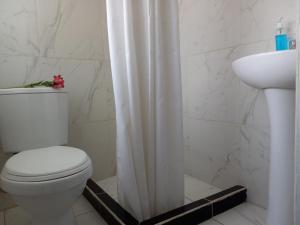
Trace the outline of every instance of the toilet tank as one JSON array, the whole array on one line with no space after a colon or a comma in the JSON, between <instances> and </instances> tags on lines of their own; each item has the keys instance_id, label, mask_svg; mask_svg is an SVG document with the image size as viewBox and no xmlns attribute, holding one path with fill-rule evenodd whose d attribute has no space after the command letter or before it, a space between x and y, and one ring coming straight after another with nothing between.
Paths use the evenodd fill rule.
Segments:
<instances>
[{"instance_id":1,"label":"toilet tank","mask_svg":"<svg viewBox=\"0 0 300 225\"><path fill-rule=\"evenodd\" d=\"M68 136L68 100L67 93L63 90L59 90L51 88L14 88L10 89L0 89L0 148L5 152L17 153L26 150L44 147L67 144Z\"/></svg>"}]
</instances>

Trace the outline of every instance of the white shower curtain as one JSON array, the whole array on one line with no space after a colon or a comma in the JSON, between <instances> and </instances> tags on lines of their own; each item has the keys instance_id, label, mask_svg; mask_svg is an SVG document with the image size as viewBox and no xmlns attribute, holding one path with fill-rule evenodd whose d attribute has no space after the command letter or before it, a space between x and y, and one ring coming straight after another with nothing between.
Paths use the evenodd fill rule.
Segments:
<instances>
[{"instance_id":1,"label":"white shower curtain","mask_svg":"<svg viewBox=\"0 0 300 225\"><path fill-rule=\"evenodd\" d=\"M119 201L128 210L140 220L142 220L182 205L184 201L183 143L182 118L182 104L178 20L178 0L107 0L107 11L109 42L116 110L117 136L117 166Z\"/></svg>"}]
</instances>

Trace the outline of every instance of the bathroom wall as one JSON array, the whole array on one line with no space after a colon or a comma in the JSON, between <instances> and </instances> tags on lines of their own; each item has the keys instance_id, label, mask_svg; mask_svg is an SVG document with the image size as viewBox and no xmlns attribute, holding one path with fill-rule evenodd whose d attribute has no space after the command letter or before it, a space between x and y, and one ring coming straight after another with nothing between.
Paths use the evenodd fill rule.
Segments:
<instances>
[{"instance_id":1,"label":"bathroom wall","mask_svg":"<svg viewBox=\"0 0 300 225\"><path fill-rule=\"evenodd\" d=\"M0 6L1 10L0 15L0 88L15 86L33 81L44 79L51 79L54 74L58 73L62 74L66 82L66 89L69 93L70 117L70 130L69 145L78 147L87 151L94 163L94 178L98 180L115 174L115 133L114 128L115 122L111 75L108 55L106 23L105 0L0 0ZM0 166L1 168L6 157L2 154L0 158Z\"/></svg>"},{"instance_id":2,"label":"bathroom wall","mask_svg":"<svg viewBox=\"0 0 300 225\"><path fill-rule=\"evenodd\" d=\"M296 131L295 148L296 152L295 153L295 196L294 200L295 210L295 220L294 224L300 224L300 103L299 105L300 97L300 60L299 56L300 54L300 50L298 47L298 53L297 51L298 57L297 67L296 86L296 114L295 125ZM297 6L298 12L297 33L297 40L299 44L300 36L300 6L300 2L298 2L298 8Z\"/></svg>"},{"instance_id":3,"label":"bathroom wall","mask_svg":"<svg viewBox=\"0 0 300 225\"><path fill-rule=\"evenodd\" d=\"M265 97L262 93L241 83L231 69L232 61L242 56L274 49L273 38L278 17L284 16L290 28L294 28L296 19L296 0L179 0L184 102L185 154L186 173L222 188L237 184L245 184L248 189L249 200L261 206L266 206L268 182L269 152L269 120ZM94 178L98 180L115 174L115 124L113 96L108 51L105 12L105 0L0 0L0 88L14 86L41 79L51 79L53 74L61 73L66 81L66 88L70 94L70 145L80 147L88 152L94 162ZM0 168L8 156L0 154ZM288 33L295 34L295 29L290 29Z\"/></svg>"},{"instance_id":4,"label":"bathroom wall","mask_svg":"<svg viewBox=\"0 0 300 225\"><path fill-rule=\"evenodd\" d=\"M180 19L184 104L185 144L185 158L186 172L207 182L223 188L238 184L247 185L249 200L261 206L266 207L268 192L269 145L270 133L268 111L265 97L263 93L241 83L231 70L231 64L236 58L259 52L270 51L274 49L274 37L277 21L280 16L284 16L288 29L289 34L295 34L297 0L180 0Z\"/></svg>"}]
</instances>

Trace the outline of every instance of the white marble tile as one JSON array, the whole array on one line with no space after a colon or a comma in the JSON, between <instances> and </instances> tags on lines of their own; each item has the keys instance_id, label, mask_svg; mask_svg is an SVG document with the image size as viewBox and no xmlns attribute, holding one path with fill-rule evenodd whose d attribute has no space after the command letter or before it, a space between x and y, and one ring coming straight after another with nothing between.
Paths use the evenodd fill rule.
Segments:
<instances>
[{"instance_id":1,"label":"white marble tile","mask_svg":"<svg viewBox=\"0 0 300 225\"><path fill-rule=\"evenodd\" d=\"M214 217L214 220L222 224L223 225L265 225L263 224L257 223L258 221L253 222L252 217L250 221L250 219L244 215L241 214L235 210L230 210Z\"/></svg>"},{"instance_id":2,"label":"white marble tile","mask_svg":"<svg viewBox=\"0 0 300 225\"><path fill-rule=\"evenodd\" d=\"M57 0L45 1L37 0L38 16L39 38L41 49L41 55L49 57L57 57L83 59L100 59L107 56L107 41L105 1L103 0Z\"/></svg>"},{"instance_id":3,"label":"white marble tile","mask_svg":"<svg viewBox=\"0 0 300 225\"><path fill-rule=\"evenodd\" d=\"M80 60L66 59L40 58L31 66L30 73L27 79L28 81L32 81L44 79L52 79L53 74L61 74L65 80L65 88L69 94L71 118L72 125L84 122L90 122L114 120L114 105L111 74L109 61L105 60Z\"/></svg>"},{"instance_id":4,"label":"white marble tile","mask_svg":"<svg viewBox=\"0 0 300 225\"><path fill-rule=\"evenodd\" d=\"M201 199L218 192L222 190L218 188L208 184L196 178L192 177L188 175L185 175L184 179L185 185L185 204L187 204L193 202L193 201ZM113 198L117 201L118 194L117 183L117 178L118 177L114 176L101 180L96 183L103 189Z\"/></svg>"},{"instance_id":5,"label":"white marble tile","mask_svg":"<svg viewBox=\"0 0 300 225\"><path fill-rule=\"evenodd\" d=\"M248 191L248 200L263 207L267 207L268 191L269 165L270 139L269 128L249 126L246 125L241 127L240 134L241 132L241 168L242 166L241 175L241 183L247 187Z\"/></svg>"},{"instance_id":6,"label":"white marble tile","mask_svg":"<svg viewBox=\"0 0 300 225\"><path fill-rule=\"evenodd\" d=\"M248 191L248 200L263 207L267 207L268 189L269 165L270 137L270 128L269 117L266 99L264 93L246 85L241 82L239 87L240 89L240 115L241 121L240 134L241 156L241 183L247 187ZM258 42L253 44L240 46L236 49L236 55L239 57L256 53L268 51L274 49L274 39L266 41Z\"/></svg>"},{"instance_id":7,"label":"white marble tile","mask_svg":"<svg viewBox=\"0 0 300 225\"><path fill-rule=\"evenodd\" d=\"M117 178L118 177L114 176L102 180L96 183L112 197L115 199L117 199L118 195L118 189Z\"/></svg>"},{"instance_id":8,"label":"white marble tile","mask_svg":"<svg viewBox=\"0 0 300 225\"><path fill-rule=\"evenodd\" d=\"M300 114L299 115L300 109L300 105L296 103L296 112L298 112L296 115L296 123L295 125L296 129L295 150L296 148L295 159L296 157L295 164L296 169L295 176L295 181L296 179L295 188L295 194L296 192L295 201L295 224L300 224L300 118L299 120ZM300 88L297 88L296 89L296 98L299 98L300 94ZM298 78L297 80L296 87L300 87L300 81ZM297 67L299 72L300 70L300 63L298 63ZM300 4L298 4L298 10L300 13ZM299 41L300 35L298 31L298 35L297 37ZM300 25L300 17L298 17L298 22ZM298 55L300 52L300 48L298 48Z\"/></svg>"},{"instance_id":9,"label":"white marble tile","mask_svg":"<svg viewBox=\"0 0 300 225\"><path fill-rule=\"evenodd\" d=\"M16 55L20 55L39 56L39 50L37 32L37 26L36 7L35 0L2 0L0 3L1 12L0 15L0 54Z\"/></svg>"},{"instance_id":10,"label":"white marble tile","mask_svg":"<svg viewBox=\"0 0 300 225\"><path fill-rule=\"evenodd\" d=\"M56 59L28 57L16 56L18 57L4 56L0 56L0 63L1 81L0 87L3 88L12 87L39 80L51 80L54 75L59 73L65 78L65 87L70 96L70 109L73 123L77 123L81 121L99 121L114 120L114 103L112 85L112 81L109 61L103 60L83 60L61 59Z\"/></svg>"},{"instance_id":11,"label":"white marble tile","mask_svg":"<svg viewBox=\"0 0 300 225\"><path fill-rule=\"evenodd\" d=\"M295 156L295 162L296 167L295 178L295 194L296 192L295 199L295 224L300 224L300 118L300 105L296 103L296 110L297 112L296 117L297 117L295 126L296 130L296 136L295 147L296 151ZM299 91L300 83L299 79L297 79L296 88L297 86L296 97L299 98L300 93ZM298 71L300 71L300 65L299 61L297 65ZM298 4L298 12L300 12L300 4ZM298 15L298 24L300 24L300 18ZM299 55L300 48L298 46L297 50ZM297 37L299 41L299 31Z\"/></svg>"},{"instance_id":12,"label":"white marble tile","mask_svg":"<svg viewBox=\"0 0 300 225\"><path fill-rule=\"evenodd\" d=\"M214 186L222 188L226 188L240 183L240 154L239 131L239 125L226 123L223 123L185 118L184 120L185 128L185 171L190 175Z\"/></svg>"},{"instance_id":13,"label":"white marble tile","mask_svg":"<svg viewBox=\"0 0 300 225\"><path fill-rule=\"evenodd\" d=\"M238 212L239 214L245 218L246 218L254 224L257 225L264 225L266 224L267 212L266 210L249 203L244 203L234 208L234 210Z\"/></svg>"},{"instance_id":14,"label":"white marble tile","mask_svg":"<svg viewBox=\"0 0 300 225\"><path fill-rule=\"evenodd\" d=\"M296 192L296 199L295 203L296 207L295 210L296 208L295 216L296 214L295 218L296 220L296 224L299 224L300 222L300 175L299 171L295 176L296 180L296 184L295 188ZM297 164L299 164L299 153L297 153L298 155L297 159L295 160L297 160ZM298 143L300 139L298 139L297 141ZM299 152L299 147L298 150Z\"/></svg>"},{"instance_id":15,"label":"white marble tile","mask_svg":"<svg viewBox=\"0 0 300 225\"><path fill-rule=\"evenodd\" d=\"M0 147L0 168L1 172L4 165L8 159L10 156L11 158L11 154L5 154Z\"/></svg>"},{"instance_id":16,"label":"white marble tile","mask_svg":"<svg viewBox=\"0 0 300 225\"><path fill-rule=\"evenodd\" d=\"M73 146L78 147L86 151L91 158L93 165L93 178L96 180L100 180L104 178L112 176L116 173L116 166L115 143L115 121L101 121L99 122L85 123L78 125L72 125L70 131L70 145Z\"/></svg>"},{"instance_id":17,"label":"white marble tile","mask_svg":"<svg viewBox=\"0 0 300 225\"><path fill-rule=\"evenodd\" d=\"M96 212L90 212L83 214L77 217L76 216L76 221L78 225L107 225L107 224L101 216Z\"/></svg>"},{"instance_id":18,"label":"white marble tile","mask_svg":"<svg viewBox=\"0 0 300 225\"><path fill-rule=\"evenodd\" d=\"M184 202L184 204L188 204L194 201L192 200L187 197L185 197Z\"/></svg>"},{"instance_id":19,"label":"white marble tile","mask_svg":"<svg viewBox=\"0 0 300 225\"><path fill-rule=\"evenodd\" d=\"M202 181L198 179L192 177L188 175L185 175L184 182L185 180L185 197L193 201L201 199L213 194L214 194L218 192L222 190L218 188L217 188Z\"/></svg>"},{"instance_id":20,"label":"white marble tile","mask_svg":"<svg viewBox=\"0 0 300 225\"><path fill-rule=\"evenodd\" d=\"M240 20L236 19L240 16L240 0L221 0L217 1L197 0L182 0L180 3L180 25L181 51L183 56L185 56L228 47L236 45L240 39Z\"/></svg>"},{"instance_id":21,"label":"white marble tile","mask_svg":"<svg viewBox=\"0 0 300 225\"><path fill-rule=\"evenodd\" d=\"M85 213L90 212L94 210L92 206L84 196L81 196L75 203L72 207L73 212L74 216L78 216Z\"/></svg>"},{"instance_id":22,"label":"white marble tile","mask_svg":"<svg viewBox=\"0 0 300 225\"><path fill-rule=\"evenodd\" d=\"M275 41L272 37L262 41L258 41L248 44L242 44L235 47L235 54L236 58L240 58L246 56L259 53L273 51L275 50Z\"/></svg>"},{"instance_id":23,"label":"white marble tile","mask_svg":"<svg viewBox=\"0 0 300 225\"><path fill-rule=\"evenodd\" d=\"M264 40L269 39L274 37L276 33L276 25L279 18L282 15L285 19L286 25L289 34L294 35L296 32L297 5L297 0L287 0L283 1L279 0L241 0L241 39L242 43L246 43Z\"/></svg>"},{"instance_id":24,"label":"white marble tile","mask_svg":"<svg viewBox=\"0 0 300 225\"><path fill-rule=\"evenodd\" d=\"M1 188L0 190L0 211L3 211L10 208L16 207L16 203L15 202L10 195L1 191Z\"/></svg>"},{"instance_id":25,"label":"white marble tile","mask_svg":"<svg viewBox=\"0 0 300 225\"><path fill-rule=\"evenodd\" d=\"M4 212L0 212L0 225L5 225L5 224L4 221L5 223L4 218Z\"/></svg>"},{"instance_id":26,"label":"white marble tile","mask_svg":"<svg viewBox=\"0 0 300 225\"><path fill-rule=\"evenodd\" d=\"M217 221L223 225L265 225L266 217L266 211L263 209L249 203L245 203L240 205L213 218L213 220Z\"/></svg>"},{"instance_id":27,"label":"white marble tile","mask_svg":"<svg viewBox=\"0 0 300 225\"><path fill-rule=\"evenodd\" d=\"M34 65L35 59L35 57L20 56L15 56L1 55L0 53L0 71L1 75L0 88L6 88L19 86L25 83L27 80L29 76L31 71L32 65Z\"/></svg>"},{"instance_id":28,"label":"white marble tile","mask_svg":"<svg viewBox=\"0 0 300 225\"><path fill-rule=\"evenodd\" d=\"M75 218L78 225L91 225L95 224L100 225L106 225L106 222L98 214L87 200L82 196L77 201L72 207ZM20 207L16 207L5 211L5 224L4 223L4 212L0 212L0 225L29 225L31 224L31 219L29 215L22 209Z\"/></svg>"},{"instance_id":29,"label":"white marble tile","mask_svg":"<svg viewBox=\"0 0 300 225\"><path fill-rule=\"evenodd\" d=\"M209 220L209 221L204 222L198 225L223 225L218 222L213 220Z\"/></svg>"},{"instance_id":30,"label":"white marble tile","mask_svg":"<svg viewBox=\"0 0 300 225\"><path fill-rule=\"evenodd\" d=\"M19 207L16 207L5 211L5 225L30 225L31 223L31 218L24 210Z\"/></svg>"},{"instance_id":31,"label":"white marble tile","mask_svg":"<svg viewBox=\"0 0 300 225\"><path fill-rule=\"evenodd\" d=\"M226 49L187 57L182 60L183 88L184 114L196 119L219 121L236 123L240 121L239 114L239 102L240 98L239 93L239 78L233 73L231 65L234 58L236 58L235 48Z\"/></svg>"}]
</instances>

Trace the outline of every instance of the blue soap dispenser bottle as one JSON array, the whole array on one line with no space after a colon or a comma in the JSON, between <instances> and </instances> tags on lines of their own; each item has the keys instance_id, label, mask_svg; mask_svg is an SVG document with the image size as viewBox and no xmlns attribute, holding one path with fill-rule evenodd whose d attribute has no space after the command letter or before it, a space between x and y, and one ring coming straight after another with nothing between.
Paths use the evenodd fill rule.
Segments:
<instances>
[{"instance_id":1,"label":"blue soap dispenser bottle","mask_svg":"<svg viewBox=\"0 0 300 225\"><path fill-rule=\"evenodd\" d=\"M276 50L278 51L287 50L288 48L288 38L283 25L283 17L280 17L277 24L277 35L275 36L276 44Z\"/></svg>"}]
</instances>

